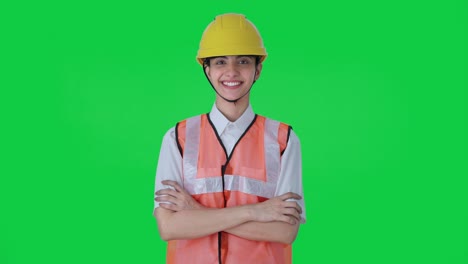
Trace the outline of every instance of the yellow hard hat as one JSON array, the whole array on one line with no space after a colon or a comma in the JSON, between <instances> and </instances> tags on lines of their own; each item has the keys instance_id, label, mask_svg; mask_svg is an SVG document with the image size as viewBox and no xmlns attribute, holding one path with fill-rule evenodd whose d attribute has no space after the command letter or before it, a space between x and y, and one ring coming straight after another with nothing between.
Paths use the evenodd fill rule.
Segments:
<instances>
[{"instance_id":1,"label":"yellow hard hat","mask_svg":"<svg viewBox=\"0 0 468 264\"><path fill-rule=\"evenodd\" d=\"M267 54L263 44L263 41L258 31L254 25L241 14L224 14L218 16L208 25L203 34L200 42L200 46L196 57L198 62L203 65L203 59L205 58L218 56L241 55L256 55L260 56L260 63L266 58Z\"/></svg>"}]
</instances>

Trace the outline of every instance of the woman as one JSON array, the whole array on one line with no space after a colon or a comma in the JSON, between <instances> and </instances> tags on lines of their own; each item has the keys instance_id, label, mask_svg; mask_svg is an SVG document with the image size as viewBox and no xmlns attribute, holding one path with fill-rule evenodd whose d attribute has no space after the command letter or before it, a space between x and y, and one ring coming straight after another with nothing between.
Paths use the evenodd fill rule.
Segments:
<instances>
[{"instance_id":1,"label":"woman","mask_svg":"<svg viewBox=\"0 0 468 264\"><path fill-rule=\"evenodd\" d=\"M250 102L250 90L253 84L261 75L263 62L267 56L261 36L254 25L241 14L224 14L216 17L203 33L197 58L216 94L215 104L208 114L196 116L180 122L165 134L161 148L156 177L155 208L154 212L161 237L168 242L167 263L291 263L291 245L297 235L299 224L305 222L305 210L302 198L302 181L300 144L298 138L288 125L254 114Z\"/></svg>"}]
</instances>

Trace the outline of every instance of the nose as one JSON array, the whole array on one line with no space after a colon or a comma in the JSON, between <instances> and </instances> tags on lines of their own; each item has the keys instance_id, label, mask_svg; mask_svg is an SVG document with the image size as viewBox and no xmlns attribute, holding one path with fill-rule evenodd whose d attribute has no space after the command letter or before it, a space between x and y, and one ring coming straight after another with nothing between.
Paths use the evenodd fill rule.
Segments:
<instances>
[{"instance_id":1,"label":"nose","mask_svg":"<svg viewBox=\"0 0 468 264\"><path fill-rule=\"evenodd\" d=\"M239 75L239 73L238 64L235 62L229 62L227 65L225 74L229 76L235 76Z\"/></svg>"}]
</instances>

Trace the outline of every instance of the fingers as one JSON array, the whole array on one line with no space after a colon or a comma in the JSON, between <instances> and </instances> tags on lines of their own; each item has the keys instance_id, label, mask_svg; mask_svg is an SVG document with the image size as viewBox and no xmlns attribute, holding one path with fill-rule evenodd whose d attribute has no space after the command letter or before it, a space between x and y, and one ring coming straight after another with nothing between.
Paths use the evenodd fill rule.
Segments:
<instances>
[{"instance_id":1,"label":"fingers","mask_svg":"<svg viewBox=\"0 0 468 264\"><path fill-rule=\"evenodd\" d=\"M181 197L181 195L186 194L186 192L177 182L169 180L166 180L162 181L162 184L173 187L175 189L168 188L162 189L156 192L155 191L155 195L168 195L176 197Z\"/></svg>"},{"instance_id":2,"label":"fingers","mask_svg":"<svg viewBox=\"0 0 468 264\"><path fill-rule=\"evenodd\" d=\"M178 204L178 199L172 196L166 195L162 196L159 196L155 198L155 202L156 201L160 203L166 203L168 202L172 204Z\"/></svg>"},{"instance_id":3,"label":"fingers","mask_svg":"<svg viewBox=\"0 0 468 264\"><path fill-rule=\"evenodd\" d=\"M284 208L289 208L288 213L285 213L292 216L298 220L300 220L301 219L300 214L302 214L302 209L297 202L293 201L288 201L286 200L293 199L299 200L303 198L301 196L297 194L292 192L289 192L284 194L277 197L283 201L283 204Z\"/></svg>"},{"instance_id":4,"label":"fingers","mask_svg":"<svg viewBox=\"0 0 468 264\"><path fill-rule=\"evenodd\" d=\"M160 203L160 205L163 203L172 205L168 209L175 211L179 211L189 209L194 209L203 208L203 206L198 203L192 196L175 181L166 180L161 182L168 187L165 189L158 190L155 194L157 196L154 200ZM168 206L164 206L165 209Z\"/></svg>"},{"instance_id":5,"label":"fingers","mask_svg":"<svg viewBox=\"0 0 468 264\"><path fill-rule=\"evenodd\" d=\"M285 222L289 224L294 225L298 222L297 221L295 218L285 215L284 215L278 220L284 222Z\"/></svg>"},{"instance_id":6,"label":"fingers","mask_svg":"<svg viewBox=\"0 0 468 264\"><path fill-rule=\"evenodd\" d=\"M300 207L294 202L296 206L284 206L284 205L277 211L279 219L277 220L282 221L284 221L293 224L295 224L296 221L300 221L301 219L301 213L302 211Z\"/></svg>"},{"instance_id":7,"label":"fingers","mask_svg":"<svg viewBox=\"0 0 468 264\"><path fill-rule=\"evenodd\" d=\"M170 204L161 203L159 206L165 209L167 209L175 212L179 210L178 209L176 205Z\"/></svg>"},{"instance_id":8,"label":"fingers","mask_svg":"<svg viewBox=\"0 0 468 264\"><path fill-rule=\"evenodd\" d=\"M185 191L176 181L166 180L165 180L161 182L162 184L167 185L173 187L176 191L181 192Z\"/></svg>"},{"instance_id":9,"label":"fingers","mask_svg":"<svg viewBox=\"0 0 468 264\"><path fill-rule=\"evenodd\" d=\"M297 194L292 192L287 192L289 193L286 193L282 195L281 195L277 197L284 201L290 199L294 199L299 200L303 198L301 196Z\"/></svg>"},{"instance_id":10,"label":"fingers","mask_svg":"<svg viewBox=\"0 0 468 264\"><path fill-rule=\"evenodd\" d=\"M293 208L300 214L302 214L302 209L297 202L293 201L288 201L283 203L285 203L285 206L283 207L289 208Z\"/></svg>"},{"instance_id":11,"label":"fingers","mask_svg":"<svg viewBox=\"0 0 468 264\"><path fill-rule=\"evenodd\" d=\"M182 198L181 199L181 195L176 191L171 189L164 189L156 192L156 196L154 199L155 201L160 202L169 202L174 204L178 204Z\"/></svg>"},{"instance_id":12,"label":"fingers","mask_svg":"<svg viewBox=\"0 0 468 264\"><path fill-rule=\"evenodd\" d=\"M296 209L291 208L287 208L289 209L286 209L284 214L292 217L296 220L299 221L301 220L301 216Z\"/></svg>"},{"instance_id":13,"label":"fingers","mask_svg":"<svg viewBox=\"0 0 468 264\"><path fill-rule=\"evenodd\" d=\"M186 208L186 201L181 197L170 195L164 195L164 193L175 193L176 195L180 195L175 191L170 189L166 189L165 191L161 190L161 192L157 193L158 195L154 200L158 202L160 207L171 210L175 212L181 211L182 210Z\"/></svg>"},{"instance_id":14,"label":"fingers","mask_svg":"<svg viewBox=\"0 0 468 264\"><path fill-rule=\"evenodd\" d=\"M180 194L175 190L174 190L167 188L168 189L163 189L159 190L154 194L159 195L168 195L176 197Z\"/></svg>"}]
</instances>

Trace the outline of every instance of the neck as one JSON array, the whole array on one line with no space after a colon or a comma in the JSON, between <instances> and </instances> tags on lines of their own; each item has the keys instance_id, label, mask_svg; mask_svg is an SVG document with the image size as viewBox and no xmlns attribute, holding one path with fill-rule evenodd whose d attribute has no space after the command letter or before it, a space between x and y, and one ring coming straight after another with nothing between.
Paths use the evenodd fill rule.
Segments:
<instances>
[{"instance_id":1,"label":"neck","mask_svg":"<svg viewBox=\"0 0 468 264\"><path fill-rule=\"evenodd\" d=\"M233 122L237 120L245 111L247 108L249 104L249 98L247 94L246 96L235 103L231 103L226 101L218 96L217 95L216 102L216 106L221 113L230 121Z\"/></svg>"}]
</instances>

